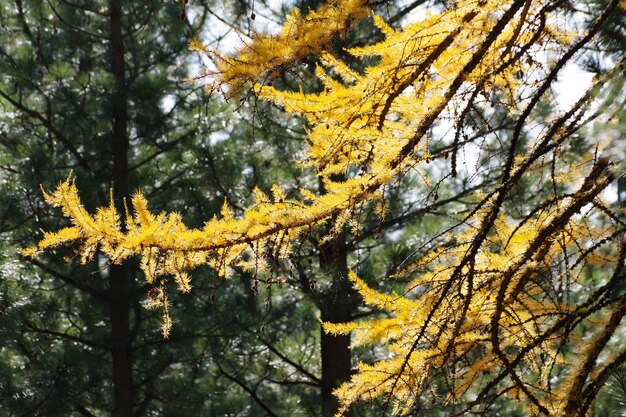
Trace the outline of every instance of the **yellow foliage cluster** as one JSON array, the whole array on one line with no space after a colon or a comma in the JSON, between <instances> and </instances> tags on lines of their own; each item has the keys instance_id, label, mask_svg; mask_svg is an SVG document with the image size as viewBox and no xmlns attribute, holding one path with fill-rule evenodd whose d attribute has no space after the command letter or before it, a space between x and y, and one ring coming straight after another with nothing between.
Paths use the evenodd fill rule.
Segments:
<instances>
[{"instance_id":1,"label":"yellow foliage cluster","mask_svg":"<svg viewBox=\"0 0 626 417\"><path fill-rule=\"evenodd\" d=\"M27 255L68 242L81 242L81 261L86 263L98 246L114 263L139 254L149 283L161 275L174 275L182 290L190 287L184 270L208 263L223 277L232 264L251 267L240 255L250 250L256 266L262 263L263 254L270 250L276 255L286 256L295 237L335 217L334 230L340 230L358 204L377 197L381 189L407 168L429 160L428 142L424 137L429 127L457 93L466 94L460 87L472 85L483 90L507 85L512 92L519 81L514 73L522 69L519 59L513 59L514 45L523 45L535 35L530 25L546 13L541 3L515 1L506 9L496 1L462 1L401 31L390 29L379 16L374 19L387 38L376 45L349 50L356 57L378 55L381 61L361 75L352 71L326 49L331 39L356 20L369 14L363 1L339 0L327 4L303 17L295 10L279 35L254 35L235 58L221 58L214 82L236 90L249 81L261 97L284 106L285 111L304 115L310 123L309 147L305 163L315 166L324 181L325 194L317 196L308 190L302 190L303 200L286 200L279 187L273 187L273 199L257 191L256 200L242 218L234 219L225 204L221 219L213 218L200 230L187 229L177 213L154 215L147 210L147 203L141 194L134 195L131 202L133 212L126 215L124 228L112 203L91 216L81 206L76 188L71 180L64 182L45 200L61 209L74 225L55 233L48 233L38 245L25 251ZM318 74L326 86L325 92L318 94L279 91L261 83L268 72L313 53L319 53L324 67L318 67ZM550 31L540 31L528 48L539 42L546 49ZM347 174L346 180L333 180L335 174ZM196 42L191 47L209 53ZM361 168L357 174L350 174L353 167Z\"/></svg>"},{"instance_id":2,"label":"yellow foliage cluster","mask_svg":"<svg viewBox=\"0 0 626 417\"><path fill-rule=\"evenodd\" d=\"M244 85L248 82L271 79L273 72L284 66L302 59L309 55L315 55L327 48L335 36L342 34L355 22L366 17L369 11L364 0L335 0L322 5L317 11L310 11L304 18L296 8L287 18L280 33L276 35L268 35L255 32L250 43L244 43L234 58L222 55L215 51L208 51L201 42L195 40L190 43L190 49L210 55L216 61L217 71L207 73L207 75L218 76L218 80L210 85L208 90L218 89L230 97L240 92Z\"/></svg>"},{"instance_id":3,"label":"yellow foliage cluster","mask_svg":"<svg viewBox=\"0 0 626 417\"><path fill-rule=\"evenodd\" d=\"M303 116L308 124L308 149L302 164L315 168L324 185L322 195L303 188L300 199L288 199L279 186L273 186L271 197L256 189L254 203L239 217L233 216L226 202L221 213L196 230L186 227L177 213L151 214L145 197L136 193L123 216L112 203L90 215L82 206L74 183L70 178L44 197L51 204L60 208L73 225L45 236L36 246L23 251L28 256L68 243L77 244L81 262L87 262L98 248L115 264L138 255L147 281L155 286L151 304L168 308L163 280L171 276L183 293L192 289L187 270L206 264L225 277L232 265L254 271L264 270L267 259L289 257L296 239L326 223L335 234L351 223L358 206L381 198L383 190L409 169L417 169L434 158L427 133L444 112L455 114L471 96L488 98L495 93L512 114L521 113L528 100L518 94L521 87L532 89L550 69L546 63L530 56L572 46L578 38L549 24L554 2L522 0L460 0L400 30L389 27L381 17L372 14L363 0L334 0L303 16L294 10L278 35L253 34L235 57L224 57L194 41L191 47L216 59L217 70L208 74L211 89L221 88L227 96L238 93L247 83L259 97L282 106L286 112ZM476 208L460 222L450 245L433 251L398 274L413 278L404 295L385 295L373 290L352 273L351 278L366 303L388 313L388 318L357 323L325 324L326 331L341 334L354 333L354 345L377 344L386 346L389 358L371 365L360 363L353 379L336 390L344 412L353 402L384 396L397 413L407 413L438 377L451 382L444 401L453 402L469 394L479 395L483 377L493 371L493 389L504 377L512 381L510 395L525 398L531 411L557 415L566 413L580 381L575 372L551 389L552 368L558 366L560 339L563 329L603 308L590 302L574 307L563 301L550 273L575 282L588 262L601 258L600 245L616 233L611 227L599 227L577 215L587 203L601 213L603 204L597 197L610 181L605 162L591 154L569 171L553 172L554 182L575 184L572 178L580 179L579 190L550 202L519 222L501 213L501 206L512 185L528 172L543 169L541 159L562 144L571 132L557 123L530 141L528 155L516 155L513 143L500 185L478 197ZM376 56L375 64L358 73L333 54L331 42L356 21L370 16L385 38L378 43L345 51L356 58ZM325 88L319 93L280 91L266 83L275 73L311 54L320 58L317 74ZM568 252L575 252L582 261L561 271L554 270ZM166 312L165 334L170 328Z\"/></svg>"},{"instance_id":4,"label":"yellow foliage cluster","mask_svg":"<svg viewBox=\"0 0 626 417\"><path fill-rule=\"evenodd\" d=\"M593 226L570 217L564 226L556 228L577 201L573 198L562 201L560 207L547 211L542 211L522 223L512 221L503 216L497 219L494 229L471 262L459 269L471 248L476 235L476 228L469 228L455 237L451 245L435 250L400 272L399 276L418 276L408 284L404 294L385 295L373 290L353 273L349 276L365 303L387 313L386 318L342 324L324 323L324 329L333 334L352 334L352 346L383 345L388 349L388 358L371 365L359 362L356 375L335 392L343 405L338 414L345 412L357 399L372 400L384 395L396 415L408 415L424 393L436 391L436 382L445 381L447 392L442 400L445 405L478 395L477 389L508 366L515 364L514 378L519 379L519 388L508 393L516 399L522 397L532 415L547 411L549 415L563 415L572 384L565 378L557 383L552 380L554 368L560 366L563 332L557 330L572 316L589 314L589 309L571 306L563 293L564 288L553 288L554 282L580 281L585 264L581 263L559 272L554 272L554 265L564 262L563 253L574 252L612 234L612 228ZM581 340L572 341L572 349L584 352L586 343ZM479 228L482 220L479 212L477 218L469 223ZM598 317L595 324L602 327L609 317ZM616 261L615 257L605 256L601 262Z\"/></svg>"}]
</instances>

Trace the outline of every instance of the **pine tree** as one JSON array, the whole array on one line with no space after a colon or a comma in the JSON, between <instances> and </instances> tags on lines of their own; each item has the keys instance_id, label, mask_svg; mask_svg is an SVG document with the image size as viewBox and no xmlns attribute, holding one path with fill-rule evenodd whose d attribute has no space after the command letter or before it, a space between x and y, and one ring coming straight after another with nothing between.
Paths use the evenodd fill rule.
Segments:
<instances>
[{"instance_id":1,"label":"pine tree","mask_svg":"<svg viewBox=\"0 0 626 417\"><path fill-rule=\"evenodd\" d=\"M203 185L207 178L189 170L189 153L201 148L204 139L222 128L221 120L204 117L205 112L223 113L226 107L204 98L199 87L181 82L188 72L179 57L191 34L198 32L206 16L199 12L193 24L180 19L181 7L175 3L166 5L156 2L55 2L19 1L0 4L2 71L0 79L1 130L2 243L3 247L0 326L3 335L0 415L140 415L145 413L203 415L221 408L237 408L247 397L240 395L223 395L223 401L209 402L210 396L231 391L232 385L214 383L210 374L198 376L198 370L208 366L207 345L219 353L220 340L209 336L223 331L224 323L193 320L166 343L157 331L160 314L144 311L142 304L146 288L139 279L137 264L112 265L106 257L96 253L94 265L76 267L67 262L76 256L69 250L25 263L17 262L16 251L33 238L33 227L55 227L62 221L45 207L35 188L65 178L70 168L81 184L92 209L108 200L110 187L120 210L123 206L120 198L141 184L157 206L166 202L169 208L185 210L190 220L220 206L211 207L215 191ZM185 313L205 318L211 313L211 281L197 286L196 303L186 303ZM178 188L188 188L195 198L181 198ZM235 296L222 298L225 305L239 300ZM181 363L195 363L195 367L180 369Z\"/></svg>"}]
</instances>

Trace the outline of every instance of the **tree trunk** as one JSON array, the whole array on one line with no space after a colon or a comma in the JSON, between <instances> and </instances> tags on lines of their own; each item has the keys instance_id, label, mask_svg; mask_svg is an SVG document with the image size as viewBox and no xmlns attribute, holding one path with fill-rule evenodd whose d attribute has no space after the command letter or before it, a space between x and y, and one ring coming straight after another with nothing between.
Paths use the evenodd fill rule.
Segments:
<instances>
[{"instance_id":1,"label":"tree trunk","mask_svg":"<svg viewBox=\"0 0 626 417\"><path fill-rule=\"evenodd\" d=\"M114 404L113 417L133 417L134 391L133 386L132 357L129 321L129 295L128 274L124 265L111 265L109 273L110 295L110 310L112 343L111 347L113 370Z\"/></svg>"},{"instance_id":2,"label":"tree trunk","mask_svg":"<svg viewBox=\"0 0 626 417\"><path fill-rule=\"evenodd\" d=\"M322 415L325 417L332 417L336 411L339 403L333 395L333 390L350 378L351 368L350 336L338 336L328 335L322 329L321 336L321 354L322 370L321 385ZM332 304L326 311L321 311L321 317L323 321L336 323L350 321L351 315L351 310L342 303L338 303L333 308Z\"/></svg>"},{"instance_id":3,"label":"tree trunk","mask_svg":"<svg viewBox=\"0 0 626 417\"><path fill-rule=\"evenodd\" d=\"M320 267L331 276L333 285L320 304L321 320L334 323L347 322L351 320L352 310L351 295L352 289L347 277L348 272L347 263L347 253L344 234L340 234L330 243L320 250ZM322 366L321 389L322 411L323 417L332 417L337 409L338 403L332 393L334 389L350 378L351 368L350 336L334 336L326 334L321 330L321 358Z\"/></svg>"},{"instance_id":4,"label":"tree trunk","mask_svg":"<svg viewBox=\"0 0 626 417\"><path fill-rule=\"evenodd\" d=\"M124 265L111 265L109 272L111 335L111 348L113 367L114 406L113 417L133 417L134 392L133 385L132 355L129 318L130 310L130 296L131 288L130 275ZM122 207L123 199L127 192L128 182L128 111L125 68L121 0L109 0L111 60L111 71L115 80L115 87L112 98L112 140L113 162L112 176L114 201L118 208Z\"/></svg>"}]
</instances>

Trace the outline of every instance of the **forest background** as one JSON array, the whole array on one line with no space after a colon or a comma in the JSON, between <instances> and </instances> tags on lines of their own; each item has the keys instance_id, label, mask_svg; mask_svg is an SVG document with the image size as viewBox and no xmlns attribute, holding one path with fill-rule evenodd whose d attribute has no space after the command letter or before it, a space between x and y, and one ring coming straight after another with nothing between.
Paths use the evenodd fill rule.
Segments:
<instances>
[{"instance_id":1,"label":"forest background","mask_svg":"<svg viewBox=\"0 0 626 417\"><path fill-rule=\"evenodd\" d=\"M462 178L423 187L418 177L407 175L385 192L385 217L381 218L374 207L362 207L358 215L359 227L343 230L328 243L323 240L329 229L312 233L285 262L271 258L268 275L236 267L225 281L209 267L192 271L193 292L185 294L169 291L172 328L168 338L162 337L163 311L146 309L146 294L155 289L145 281L138 259L112 265L102 253L93 253L93 262L81 265L73 249L63 248L32 258L18 256L18 250L36 243L39 230L55 230L67 223L59 212L45 204L39 185L49 191L72 172L88 211L144 190L152 211L179 211L188 226L198 226L220 212L226 198L235 216L242 214L257 187L268 192L274 183L283 186L291 197L304 185L323 191L324 184L292 162L303 153L307 132L303 120L286 116L280 108L245 92L226 101L219 94L207 95L201 82L183 81L201 72L202 58L186 49L194 37L217 50L224 31L212 32L216 21L245 35L264 20L279 26L294 5L252 3L95 1L85 2L2 1L0 12L0 104L1 258L0 295L0 416L136 415L261 416L333 415L338 405L331 391L350 377L355 360L374 361L382 352L362 346L352 353L349 336L323 333L317 319L338 324L376 316L347 278L349 268L370 285L383 292L401 288L406 282L388 279L416 255L415 248L449 227L466 208L478 186ZM470 166L482 184L494 182L505 159L486 138L515 126L506 113L483 117L476 111L467 141L478 145L468 154L454 156L459 167ZM575 56L577 64L594 75L606 72L606 58L624 56L624 13L617 8L598 34L599 41ZM384 36L367 18L333 41L333 50L357 72L373 63L347 55L345 48L373 44ZM272 85L283 90L318 92L324 88L315 73L317 58L307 55L296 68L279 68ZM626 376L617 368L595 406L596 415L615 415L624 409ZM438 10L440 4L418 1L406 3L381 2L373 7L389 24L398 28L426 6ZM448 165L450 124L440 121L431 126L434 177ZM571 3L563 12L576 15L583 33L607 4L600 2ZM524 415L525 409L509 397L486 398L482 415ZM515 189L516 210L521 213L547 197L522 184ZM444 405L433 401L419 404L419 415L448 415L463 408L463 404ZM367 416L390 412L382 399L377 407L356 404L351 414ZM572 160L593 150L581 135L567 151ZM534 117L545 121L558 111L555 100L546 100ZM623 103L622 80L610 80L616 93L607 113ZM597 136L616 131L623 135L624 125L593 132ZM295 5L304 11L321 6L314 1ZM613 154L620 160L619 142L614 142ZM619 197L619 179L610 191ZM600 280L611 272L598 267ZM620 197L612 199L615 209L622 204Z\"/></svg>"}]
</instances>

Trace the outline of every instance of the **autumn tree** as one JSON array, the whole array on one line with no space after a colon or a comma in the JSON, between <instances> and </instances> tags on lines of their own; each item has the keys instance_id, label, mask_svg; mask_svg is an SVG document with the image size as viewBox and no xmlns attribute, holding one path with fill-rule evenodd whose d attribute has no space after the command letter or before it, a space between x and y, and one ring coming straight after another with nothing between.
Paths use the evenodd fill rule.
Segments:
<instances>
[{"instance_id":1,"label":"autumn tree","mask_svg":"<svg viewBox=\"0 0 626 417\"><path fill-rule=\"evenodd\" d=\"M340 402L339 415L361 400L378 401L382 411L404 414L423 412L428 404L457 405L456 414L487 413L494 402L507 398L528 414L585 416L605 382L626 359L619 326L626 311L626 297L621 289L624 263L623 221L606 196L617 175L609 149L623 122L621 80L625 58L597 40L610 21L624 20L624 4L616 0L586 8L587 21L578 17L568 1L461 1L426 11L423 17L396 30L361 0L343 0L321 5L317 10L292 11L278 34L252 33L233 58L193 41L191 46L214 62L201 77L208 80L207 90L230 98L247 88L255 95L306 119L307 151L297 159L302 169L315 172L322 187L299 183L299 195L287 194L283 186L272 186L271 195L256 188L254 201L239 216L233 213L234 202L224 202L220 215L195 228L186 226L177 212L153 214L144 195L136 192L123 206L120 192L92 215L83 207L72 177L45 196L49 203L60 208L72 225L50 233L23 254L30 256L71 242L83 264L99 251L118 266L137 256L150 287L149 304L163 308L163 333L171 329L169 280L185 293L192 289L188 271L206 265L225 278L235 268L270 284L279 278L276 265L296 258L303 242L315 235L319 245L342 243L338 236L362 233L363 211L375 211L383 224L389 209L389 197L406 178L419 182L419 188L438 201L440 189L474 189L464 199L451 201L450 226L414 244L414 250L392 275L405 289L391 293L380 292L341 265L365 303L385 313L381 318L324 325L328 334L352 335L352 346L377 345L379 355L369 363L358 363L353 377L334 392ZM577 59L589 48L604 58L589 89L574 103L560 110L550 89L566 66ZM316 73L324 89L317 92L280 88L270 82L284 70L312 56L320 58ZM359 21L372 18L383 39L344 52L366 63L361 71L350 67L333 45ZM519 202L522 187L533 197Z\"/></svg>"}]
</instances>

